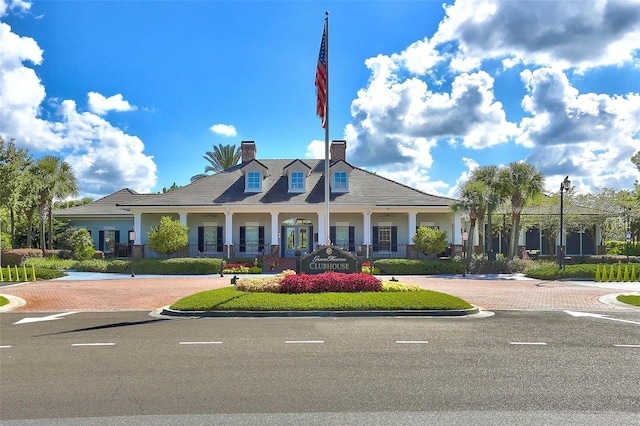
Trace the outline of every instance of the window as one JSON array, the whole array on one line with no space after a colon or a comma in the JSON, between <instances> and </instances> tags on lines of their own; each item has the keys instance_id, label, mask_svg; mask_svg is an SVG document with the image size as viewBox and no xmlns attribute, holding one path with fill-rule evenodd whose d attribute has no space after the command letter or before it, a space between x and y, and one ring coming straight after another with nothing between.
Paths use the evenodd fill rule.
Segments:
<instances>
[{"instance_id":1,"label":"window","mask_svg":"<svg viewBox=\"0 0 640 426\"><path fill-rule=\"evenodd\" d=\"M257 171L247 172L247 187L246 185L247 190L252 191L260 191L261 189L261 173Z\"/></svg>"},{"instance_id":2,"label":"window","mask_svg":"<svg viewBox=\"0 0 640 426\"><path fill-rule=\"evenodd\" d=\"M304 174L301 172L292 172L290 175L290 190L293 192L299 192L304 191Z\"/></svg>"},{"instance_id":3,"label":"window","mask_svg":"<svg viewBox=\"0 0 640 426\"><path fill-rule=\"evenodd\" d=\"M333 189L335 191L345 191L348 189L347 184L347 173L345 172L334 172L334 176Z\"/></svg>"},{"instance_id":4,"label":"window","mask_svg":"<svg viewBox=\"0 0 640 426\"><path fill-rule=\"evenodd\" d=\"M119 230L111 229L99 230L99 242L98 246L101 251L106 254L110 254L114 253L116 248L116 244L119 244L120 232Z\"/></svg>"},{"instance_id":5,"label":"window","mask_svg":"<svg viewBox=\"0 0 640 426\"><path fill-rule=\"evenodd\" d=\"M379 226L378 229L378 247L379 251L390 251L391 243L391 226Z\"/></svg>"},{"instance_id":6,"label":"window","mask_svg":"<svg viewBox=\"0 0 640 426\"><path fill-rule=\"evenodd\" d=\"M240 226L240 252L251 253L257 254L264 250L264 226L251 225L247 226Z\"/></svg>"},{"instance_id":7,"label":"window","mask_svg":"<svg viewBox=\"0 0 640 426\"><path fill-rule=\"evenodd\" d=\"M397 226L394 226L385 224L381 224L381 225L373 227L373 231L372 235L373 241L373 251L376 252L380 251L387 252L395 252L398 250L397 233Z\"/></svg>"},{"instance_id":8,"label":"window","mask_svg":"<svg viewBox=\"0 0 640 426\"><path fill-rule=\"evenodd\" d=\"M204 224L204 226L198 226L198 251L202 253L219 252L223 251L223 235L222 226Z\"/></svg>"}]
</instances>

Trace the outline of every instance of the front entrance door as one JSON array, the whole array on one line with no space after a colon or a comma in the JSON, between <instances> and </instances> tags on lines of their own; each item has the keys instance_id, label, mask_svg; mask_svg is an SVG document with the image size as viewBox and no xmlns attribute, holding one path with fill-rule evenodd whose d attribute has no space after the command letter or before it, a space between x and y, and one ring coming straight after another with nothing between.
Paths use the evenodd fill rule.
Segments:
<instances>
[{"instance_id":1,"label":"front entrance door","mask_svg":"<svg viewBox=\"0 0 640 426\"><path fill-rule=\"evenodd\" d=\"M284 233L285 237L283 241L284 247L284 257L295 257L295 251L300 250L302 256L308 253L310 248L309 239L311 232L309 226L284 226Z\"/></svg>"}]
</instances>

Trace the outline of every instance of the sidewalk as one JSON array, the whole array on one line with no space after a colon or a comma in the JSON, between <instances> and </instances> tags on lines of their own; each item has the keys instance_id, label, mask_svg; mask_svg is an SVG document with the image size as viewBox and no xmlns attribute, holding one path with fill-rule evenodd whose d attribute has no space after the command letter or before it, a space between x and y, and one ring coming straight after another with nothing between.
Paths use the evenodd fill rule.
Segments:
<instances>
[{"instance_id":1,"label":"sidewalk","mask_svg":"<svg viewBox=\"0 0 640 426\"><path fill-rule=\"evenodd\" d=\"M0 288L0 294L13 296L26 300L26 305L15 307L14 311L31 312L154 310L170 304L185 296L202 291L229 286L232 275L182 276L164 276L108 274L71 273L68 277L52 280L10 285ZM611 298L602 298L607 295L623 293L640 293L640 283L597 283L584 281L556 281L548 282L526 278L520 275L498 275L466 276L457 275L453 276L394 276L401 283L418 285L422 288L446 293L457 296L482 309L499 310L561 310L606 311L633 310L638 308L608 302ZM392 276L379 276L385 281Z\"/></svg>"}]
</instances>

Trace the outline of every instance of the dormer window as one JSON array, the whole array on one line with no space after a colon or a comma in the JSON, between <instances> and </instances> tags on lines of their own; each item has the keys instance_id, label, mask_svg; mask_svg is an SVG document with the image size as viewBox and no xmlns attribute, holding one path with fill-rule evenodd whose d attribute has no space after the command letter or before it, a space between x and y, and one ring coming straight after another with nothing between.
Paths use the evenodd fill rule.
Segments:
<instances>
[{"instance_id":1,"label":"dormer window","mask_svg":"<svg viewBox=\"0 0 640 426\"><path fill-rule=\"evenodd\" d=\"M287 177L288 183L288 193L300 193L305 192L306 188L306 178L310 170L310 168L307 164L300 160L294 160L283 168L283 175Z\"/></svg>"},{"instance_id":2,"label":"dormer window","mask_svg":"<svg viewBox=\"0 0 640 426\"><path fill-rule=\"evenodd\" d=\"M247 182L246 187L247 191L254 192L259 192L261 189L261 181L262 183L261 173L258 171L247 172Z\"/></svg>"},{"instance_id":3,"label":"dormer window","mask_svg":"<svg viewBox=\"0 0 640 426\"><path fill-rule=\"evenodd\" d=\"M354 168L343 160L338 160L331 165L330 170L330 180L331 192L338 193L342 193L349 192L349 176Z\"/></svg>"},{"instance_id":4,"label":"dormer window","mask_svg":"<svg viewBox=\"0 0 640 426\"><path fill-rule=\"evenodd\" d=\"M263 189L262 184L264 178L267 174L268 170L263 164L256 160L251 160L250 162L243 166L242 171L244 175L245 181L245 192L262 192Z\"/></svg>"},{"instance_id":5,"label":"dormer window","mask_svg":"<svg viewBox=\"0 0 640 426\"><path fill-rule=\"evenodd\" d=\"M335 192L343 192L348 190L347 179L347 173L345 172L338 171L333 173L333 183L332 187Z\"/></svg>"},{"instance_id":6,"label":"dormer window","mask_svg":"<svg viewBox=\"0 0 640 426\"><path fill-rule=\"evenodd\" d=\"M293 192L303 192L305 188L304 172L295 171L290 174L290 191Z\"/></svg>"}]
</instances>

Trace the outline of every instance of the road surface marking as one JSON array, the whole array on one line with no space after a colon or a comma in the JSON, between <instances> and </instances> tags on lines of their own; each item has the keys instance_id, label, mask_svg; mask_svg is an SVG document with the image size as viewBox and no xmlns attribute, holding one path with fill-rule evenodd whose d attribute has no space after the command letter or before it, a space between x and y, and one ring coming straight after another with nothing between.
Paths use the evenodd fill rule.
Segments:
<instances>
[{"instance_id":1,"label":"road surface marking","mask_svg":"<svg viewBox=\"0 0 640 426\"><path fill-rule=\"evenodd\" d=\"M204 345L217 344L221 344L224 342L218 341L202 341L198 342L179 342L180 345Z\"/></svg>"},{"instance_id":2,"label":"road surface marking","mask_svg":"<svg viewBox=\"0 0 640 426\"><path fill-rule=\"evenodd\" d=\"M633 324L640 325L640 322L633 321L615 318L609 317L608 315L589 313L585 312L563 311L571 316L578 317L589 317L608 320L621 322Z\"/></svg>"},{"instance_id":3,"label":"road surface marking","mask_svg":"<svg viewBox=\"0 0 640 426\"><path fill-rule=\"evenodd\" d=\"M114 343L105 343L98 342L94 343L79 343L73 344L70 346L74 347L91 346L113 346L116 344Z\"/></svg>"},{"instance_id":4,"label":"road surface marking","mask_svg":"<svg viewBox=\"0 0 640 426\"><path fill-rule=\"evenodd\" d=\"M613 346L617 347L634 348L640 348L640 344L617 344Z\"/></svg>"},{"instance_id":5,"label":"road surface marking","mask_svg":"<svg viewBox=\"0 0 640 426\"><path fill-rule=\"evenodd\" d=\"M400 344L426 344L429 342L427 341L418 341L398 340L400 341L395 341L395 343Z\"/></svg>"},{"instance_id":6,"label":"road surface marking","mask_svg":"<svg viewBox=\"0 0 640 426\"><path fill-rule=\"evenodd\" d=\"M8 345L4 346L0 346L0 349L7 349L12 347L11 345Z\"/></svg>"},{"instance_id":7,"label":"road surface marking","mask_svg":"<svg viewBox=\"0 0 640 426\"><path fill-rule=\"evenodd\" d=\"M61 317L77 313L78 312L68 312L64 313L61 313L47 316L43 317L30 317L24 318L14 323L14 325L21 324L31 323L36 322L49 321L62 319Z\"/></svg>"},{"instance_id":8,"label":"road surface marking","mask_svg":"<svg viewBox=\"0 0 640 426\"><path fill-rule=\"evenodd\" d=\"M514 345L532 345L543 346L547 346L547 343L543 342L509 342L509 344Z\"/></svg>"},{"instance_id":9,"label":"road surface marking","mask_svg":"<svg viewBox=\"0 0 640 426\"><path fill-rule=\"evenodd\" d=\"M322 340L301 340L299 341L294 340L290 341L285 341L286 344L322 344L325 342Z\"/></svg>"}]
</instances>

